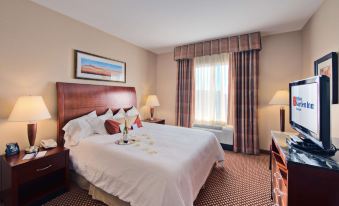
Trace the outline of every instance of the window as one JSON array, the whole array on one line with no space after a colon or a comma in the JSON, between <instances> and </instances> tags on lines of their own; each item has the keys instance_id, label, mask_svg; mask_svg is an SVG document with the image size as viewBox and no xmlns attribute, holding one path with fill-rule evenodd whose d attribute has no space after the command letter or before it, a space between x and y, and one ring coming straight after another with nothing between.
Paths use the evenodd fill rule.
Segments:
<instances>
[{"instance_id":1,"label":"window","mask_svg":"<svg viewBox=\"0 0 339 206\"><path fill-rule=\"evenodd\" d=\"M226 125L227 118L228 96L228 69L229 67L228 54L222 54L218 55L198 57L194 59L195 75L195 124L220 125Z\"/></svg>"}]
</instances>

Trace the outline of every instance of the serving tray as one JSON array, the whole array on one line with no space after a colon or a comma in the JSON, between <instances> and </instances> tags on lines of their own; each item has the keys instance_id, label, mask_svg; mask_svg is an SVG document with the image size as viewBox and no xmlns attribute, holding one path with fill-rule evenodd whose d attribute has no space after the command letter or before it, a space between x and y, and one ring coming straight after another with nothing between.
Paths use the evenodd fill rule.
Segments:
<instances>
[{"instance_id":1,"label":"serving tray","mask_svg":"<svg viewBox=\"0 0 339 206\"><path fill-rule=\"evenodd\" d=\"M137 141L134 139L129 139L127 143L125 143L121 140L117 140L116 139L115 144L120 145L129 145L134 143Z\"/></svg>"}]
</instances>

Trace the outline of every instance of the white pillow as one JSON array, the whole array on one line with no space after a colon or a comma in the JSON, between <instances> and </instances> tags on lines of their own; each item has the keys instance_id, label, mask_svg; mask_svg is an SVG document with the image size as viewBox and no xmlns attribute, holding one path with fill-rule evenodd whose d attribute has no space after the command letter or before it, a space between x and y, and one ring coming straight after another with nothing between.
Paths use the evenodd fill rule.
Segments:
<instances>
[{"instance_id":1,"label":"white pillow","mask_svg":"<svg viewBox=\"0 0 339 206\"><path fill-rule=\"evenodd\" d=\"M132 128L132 126L135 122L139 115L139 113L136 107L133 106L133 107L126 112L127 127Z\"/></svg>"},{"instance_id":2,"label":"white pillow","mask_svg":"<svg viewBox=\"0 0 339 206\"><path fill-rule=\"evenodd\" d=\"M89 123L92 128L94 133L98 134L102 134L103 135L108 134L106 130L104 125L105 121L106 120L101 119L98 117L99 118L94 118L90 120L88 120Z\"/></svg>"},{"instance_id":3,"label":"white pillow","mask_svg":"<svg viewBox=\"0 0 339 206\"><path fill-rule=\"evenodd\" d=\"M125 110L121 108L118 112L118 113L115 114L112 119L119 121L119 120L123 119L123 121L126 115L125 111L123 111Z\"/></svg>"},{"instance_id":4,"label":"white pillow","mask_svg":"<svg viewBox=\"0 0 339 206\"><path fill-rule=\"evenodd\" d=\"M126 112L126 116L131 117L138 116L139 114L139 113L136 107L133 106L133 107Z\"/></svg>"},{"instance_id":5,"label":"white pillow","mask_svg":"<svg viewBox=\"0 0 339 206\"><path fill-rule=\"evenodd\" d=\"M103 120L112 119L113 117L113 113L111 109L107 109L109 110L104 114L100 116L98 116L98 118Z\"/></svg>"},{"instance_id":6,"label":"white pillow","mask_svg":"<svg viewBox=\"0 0 339 206\"><path fill-rule=\"evenodd\" d=\"M64 138L68 145L73 146L77 145L81 139L85 138L93 134L94 132L88 121L89 120L97 117L96 111L94 111L90 113L81 117L74 119L68 122L63 128L65 132L65 134Z\"/></svg>"},{"instance_id":7,"label":"white pillow","mask_svg":"<svg viewBox=\"0 0 339 206\"><path fill-rule=\"evenodd\" d=\"M94 132L94 133L98 134L102 134L103 135L108 134L106 130L105 125L104 125L106 120L109 119L113 119L113 113L110 109L103 115L99 116L96 118L89 119L88 121L90 124Z\"/></svg>"}]
</instances>

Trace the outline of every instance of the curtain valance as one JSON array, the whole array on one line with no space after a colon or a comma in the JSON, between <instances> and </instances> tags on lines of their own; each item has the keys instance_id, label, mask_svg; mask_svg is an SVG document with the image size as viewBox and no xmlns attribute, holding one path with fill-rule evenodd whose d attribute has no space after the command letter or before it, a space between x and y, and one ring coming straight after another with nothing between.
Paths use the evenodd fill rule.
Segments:
<instances>
[{"instance_id":1,"label":"curtain valance","mask_svg":"<svg viewBox=\"0 0 339 206\"><path fill-rule=\"evenodd\" d=\"M257 33L246 34L238 36L227 37L219 39L212 40L191 44L179 46L174 49L174 60L187 59L191 59L195 57L210 55L224 53L230 53L246 51L253 50L261 50L261 37L260 32L255 32Z\"/></svg>"}]
</instances>

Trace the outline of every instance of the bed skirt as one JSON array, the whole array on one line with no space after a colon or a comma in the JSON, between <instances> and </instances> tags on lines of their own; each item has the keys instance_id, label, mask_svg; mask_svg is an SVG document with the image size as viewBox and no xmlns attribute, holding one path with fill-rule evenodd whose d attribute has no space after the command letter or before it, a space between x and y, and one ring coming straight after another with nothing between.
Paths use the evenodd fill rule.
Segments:
<instances>
[{"instance_id":1,"label":"bed skirt","mask_svg":"<svg viewBox=\"0 0 339 206\"><path fill-rule=\"evenodd\" d=\"M109 206L131 206L130 203L124 201L119 199L119 198L110 194L95 186L85 179L84 177L72 170L70 172L72 181L76 183L81 189L87 190L89 195L94 199L102 202L108 205ZM210 170L209 174L206 179L209 177L214 167L224 168L223 160L218 162L214 163ZM205 186L203 185L202 189Z\"/></svg>"},{"instance_id":2,"label":"bed skirt","mask_svg":"<svg viewBox=\"0 0 339 206\"><path fill-rule=\"evenodd\" d=\"M102 202L108 205L109 206L129 206L131 205L127 202L121 200L117 197L107 193L101 189L93 185L89 182L82 176L73 171L71 171L71 178L73 182L74 182L81 188L88 191L88 194L94 199Z\"/></svg>"}]
</instances>

